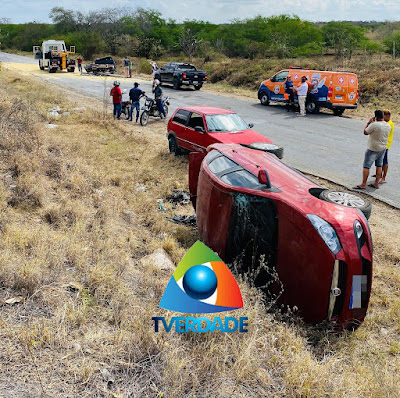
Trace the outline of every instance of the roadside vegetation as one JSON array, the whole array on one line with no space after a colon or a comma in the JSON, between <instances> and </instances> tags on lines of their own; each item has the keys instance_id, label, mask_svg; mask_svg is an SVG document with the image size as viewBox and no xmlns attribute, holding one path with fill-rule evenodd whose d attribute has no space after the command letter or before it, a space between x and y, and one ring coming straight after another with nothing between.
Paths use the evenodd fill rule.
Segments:
<instances>
[{"instance_id":1,"label":"roadside vegetation","mask_svg":"<svg viewBox=\"0 0 400 398\"><path fill-rule=\"evenodd\" d=\"M198 237L196 229L171 223L164 218L174 214L194 214L190 204L173 208L165 199L175 190L188 190L188 157L173 157L168 152L164 124L153 122L144 128L127 122L116 123L102 103L91 99L94 108L81 109L86 99L75 94L73 100L68 100L68 92L7 69L0 74L0 396L98 397L245 397L278 396L321 397L400 396L400 275L400 252L395 237L400 234L400 211L376 201L370 221L375 248L375 266L370 308L365 321L356 332L336 334L331 330L303 325L297 318L271 312L271 302L253 287L250 276L236 275L244 300L244 308L231 314L249 317L249 332L230 334L212 333L202 334L154 333L151 316L170 317L174 314L158 308L159 301L175 266ZM173 264L164 268L149 256L162 248ZM48 112L57 105L65 114L57 117ZM160 211L157 201L160 197L165 200L166 212Z\"/></svg>"}]
</instances>

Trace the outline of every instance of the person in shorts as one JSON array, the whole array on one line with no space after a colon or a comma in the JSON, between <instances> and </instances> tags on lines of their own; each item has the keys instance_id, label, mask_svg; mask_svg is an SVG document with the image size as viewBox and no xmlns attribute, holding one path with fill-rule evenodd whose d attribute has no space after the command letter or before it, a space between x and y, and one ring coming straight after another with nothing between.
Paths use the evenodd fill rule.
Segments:
<instances>
[{"instance_id":1,"label":"person in shorts","mask_svg":"<svg viewBox=\"0 0 400 398\"><path fill-rule=\"evenodd\" d=\"M391 129L389 124L384 119L384 115L382 110L375 110L375 117L371 118L364 129L364 135L369 135L367 149L365 153L363 167L363 180L361 184L352 188L357 189L366 189L367 185L367 181L372 164L375 162L376 169L375 182L368 185L378 190L379 186L379 182L382 174L382 169L383 161L387 145L389 133Z\"/></svg>"},{"instance_id":2,"label":"person in shorts","mask_svg":"<svg viewBox=\"0 0 400 398\"><path fill-rule=\"evenodd\" d=\"M391 129L390 133L389 134L388 141L383 161L383 174L381 179L378 183L382 184L386 183L386 178L388 170L388 152L393 140L394 125L392 120L391 119L391 114L390 110L385 109L384 111L383 109L384 116L384 120L390 125Z\"/></svg>"}]
</instances>

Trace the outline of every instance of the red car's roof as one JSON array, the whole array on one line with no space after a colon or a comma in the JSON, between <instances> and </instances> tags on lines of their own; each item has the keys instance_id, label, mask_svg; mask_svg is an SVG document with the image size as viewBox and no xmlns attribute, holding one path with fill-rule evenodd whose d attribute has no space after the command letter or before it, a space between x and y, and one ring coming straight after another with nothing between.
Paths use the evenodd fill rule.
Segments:
<instances>
[{"instance_id":1,"label":"red car's roof","mask_svg":"<svg viewBox=\"0 0 400 398\"><path fill-rule=\"evenodd\" d=\"M207 115L220 114L232 114L236 112L220 108L207 106L190 106L188 107L184 107L177 109L179 110L181 109L194 112L203 114Z\"/></svg>"}]
</instances>

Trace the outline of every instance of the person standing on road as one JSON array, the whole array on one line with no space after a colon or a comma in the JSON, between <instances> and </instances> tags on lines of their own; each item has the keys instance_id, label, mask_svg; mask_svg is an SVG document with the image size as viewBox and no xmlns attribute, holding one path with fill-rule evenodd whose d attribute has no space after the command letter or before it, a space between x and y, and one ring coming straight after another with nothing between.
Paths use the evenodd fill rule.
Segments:
<instances>
[{"instance_id":1,"label":"person standing on road","mask_svg":"<svg viewBox=\"0 0 400 398\"><path fill-rule=\"evenodd\" d=\"M289 113L291 106L293 109L294 105L294 99L293 82L290 74L288 74L286 80L284 84L285 93L287 96L286 104L287 108L287 110Z\"/></svg>"},{"instance_id":2,"label":"person standing on road","mask_svg":"<svg viewBox=\"0 0 400 398\"><path fill-rule=\"evenodd\" d=\"M82 63L83 61L80 55L77 59L78 69L78 70L80 73L81 75L82 73Z\"/></svg>"},{"instance_id":3,"label":"person standing on road","mask_svg":"<svg viewBox=\"0 0 400 398\"><path fill-rule=\"evenodd\" d=\"M146 94L142 91L142 90L138 88L139 84L136 81L134 84L134 88L131 89L129 93L129 97L130 97L132 104L130 110L130 121L132 121L133 111L133 109L136 109L136 124L138 121L140 110L140 98Z\"/></svg>"},{"instance_id":4,"label":"person standing on road","mask_svg":"<svg viewBox=\"0 0 400 398\"><path fill-rule=\"evenodd\" d=\"M306 111L305 107L308 90L308 85L306 81L307 79L304 75L301 79L301 84L296 88L295 88L297 92L299 105L300 109L300 113L299 116L306 116Z\"/></svg>"},{"instance_id":5,"label":"person standing on road","mask_svg":"<svg viewBox=\"0 0 400 398\"><path fill-rule=\"evenodd\" d=\"M154 89L153 91L154 93L157 106L162 115L166 118L166 115L164 107L162 101L163 92L161 87L160 86L160 81L157 79L155 79L154 82Z\"/></svg>"},{"instance_id":6,"label":"person standing on road","mask_svg":"<svg viewBox=\"0 0 400 398\"><path fill-rule=\"evenodd\" d=\"M394 126L393 121L389 118L391 118L391 115L390 110L385 109L384 111L383 109L384 116L384 120L390 125L391 129L388 137L388 141L385 153L383 160L383 174L381 179L379 183L382 184L386 183L386 178L388 170L388 151L392 143L393 138Z\"/></svg>"},{"instance_id":7,"label":"person standing on road","mask_svg":"<svg viewBox=\"0 0 400 398\"><path fill-rule=\"evenodd\" d=\"M126 56L123 62L124 62L124 68L125 78L129 78L129 65L130 61L128 57Z\"/></svg>"},{"instance_id":8,"label":"person standing on road","mask_svg":"<svg viewBox=\"0 0 400 398\"><path fill-rule=\"evenodd\" d=\"M369 135L367 149L365 153L363 168L363 180L361 184L352 188L357 189L366 189L367 185L367 181L372 164L375 162L376 169L375 182L368 185L378 190L379 186L379 182L381 177L383 160L387 146L388 138L391 128L389 124L384 119L384 114L382 110L375 110L375 117L371 118L364 129L364 135Z\"/></svg>"},{"instance_id":9,"label":"person standing on road","mask_svg":"<svg viewBox=\"0 0 400 398\"><path fill-rule=\"evenodd\" d=\"M120 82L118 81L114 81L113 85L114 85L110 92L110 96L114 97L113 98L113 113L114 119L117 118L117 120L120 120L121 113L122 107L121 103L122 99L122 93L120 87Z\"/></svg>"},{"instance_id":10,"label":"person standing on road","mask_svg":"<svg viewBox=\"0 0 400 398\"><path fill-rule=\"evenodd\" d=\"M155 78L156 73L159 69L159 68L156 62L154 62L151 64L152 70L153 81Z\"/></svg>"}]
</instances>

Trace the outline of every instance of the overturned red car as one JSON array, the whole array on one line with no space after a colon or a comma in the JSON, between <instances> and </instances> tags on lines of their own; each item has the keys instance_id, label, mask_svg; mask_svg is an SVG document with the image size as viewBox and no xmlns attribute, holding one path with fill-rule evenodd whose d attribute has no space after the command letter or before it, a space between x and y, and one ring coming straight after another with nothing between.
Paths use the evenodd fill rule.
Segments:
<instances>
[{"instance_id":1,"label":"overturned red car","mask_svg":"<svg viewBox=\"0 0 400 398\"><path fill-rule=\"evenodd\" d=\"M204 152L209 145L216 143L235 143L255 149L272 153L279 158L283 158L283 148L275 144L270 140L262 135L252 130L253 124L247 124L237 113L227 110L219 108L206 106L190 107L178 108L168 122L167 135L170 152L178 155L183 151L190 152L195 151L200 152Z\"/></svg>"},{"instance_id":2,"label":"overturned red car","mask_svg":"<svg viewBox=\"0 0 400 398\"><path fill-rule=\"evenodd\" d=\"M257 286L268 286L269 291L279 293L278 303L297 308L300 316L307 322L316 324L326 321L335 323L339 328L355 328L363 321L367 311L370 296L372 279L372 239L367 219L372 211L370 202L352 193L328 190L282 162L273 155L236 145L215 144L208 148L207 154L191 153L189 159L189 182L191 198L196 210L198 228L203 242L218 253L227 263L239 260L244 271L255 270L260 264L260 258L264 258L267 267L259 270L255 281ZM271 280L272 269L280 282Z\"/></svg>"}]
</instances>

